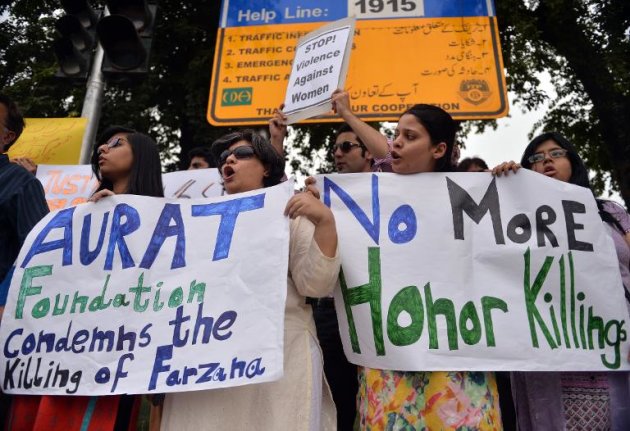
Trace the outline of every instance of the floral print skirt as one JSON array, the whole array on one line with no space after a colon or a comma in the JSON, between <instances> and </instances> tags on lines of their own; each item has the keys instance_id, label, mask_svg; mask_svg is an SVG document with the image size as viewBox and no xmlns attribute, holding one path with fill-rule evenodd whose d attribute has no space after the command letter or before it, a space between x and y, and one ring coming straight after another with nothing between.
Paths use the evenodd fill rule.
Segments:
<instances>
[{"instance_id":1,"label":"floral print skirt","mask_svg":"<svg viewBox=\"0 0 630 431\"><path fill-rule=\"evenodd\" d=\"M359 426L361 430L371 431L418 430L443 431L502 430L502 426L497 388L494 374L489 372L405 372L364 368L360 367L358 400Z\"/></svg>"}]
</instances>

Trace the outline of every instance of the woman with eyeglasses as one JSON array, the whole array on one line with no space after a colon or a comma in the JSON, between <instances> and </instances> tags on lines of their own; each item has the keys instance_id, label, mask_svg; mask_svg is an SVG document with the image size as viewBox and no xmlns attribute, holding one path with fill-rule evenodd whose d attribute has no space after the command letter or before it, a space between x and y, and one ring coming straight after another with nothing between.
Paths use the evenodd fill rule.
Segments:
<instances>
[{"instance_id":1,"label":"woman with eyeglasses","mask_svg":"<svg viewBox=\"0 0 630 431\"><path fill-rule=\"evenodd\" d=\"M629 372L527 372L512 373L512 382L519 430L527 431L584 430L630 430L630 391ZM513 162L506 162L494 168L493 173L498 176L517 171L521 166L554 179L590 189L587 168L574 147L565 137L556 132L547 132L540 135L532 140L524 151L520 165ZM617 254L621 276L625 289L626 299L630 298L630 216L621 206L611 201L596 199L600 215L613 239Z\"/></svg>"},{"instance_id":2,"label":"woman with eyeglasses","mask_svg":"<svg viewBox=\"0 0 630 431\"><path fill-rule=\"evenodd\" d=\"M91 159L92 169L100 184L90 200L97 201L103 197L116 194L130 194L157 197L163 197L163 190L159 152L157 145L153 139L132 129L118 126L113 126L104 131L97 141Z\"/></svg>"},{"instance_id":3,"label":"woman with eyeglasses","mask_svg":"<svg viewBox=\"0 0 630 431\"><path fill-rule=\"evenodd\" d=\"M141 397L137 396L120 395L91 397L80 396L16 396L11 415L19 420L8 419L14 425L8 426L7 430L64 431L71 429L97 429L102 431L135 429ZM107 196L118 194L132 194L146 196L163 197L160 159L157 145L153 139L132 129L118 126L107 128L97 139L91 159L92 169L100 184L97 190L89 200L95 202Z\"/></svg>"},{"instance_id":4,"label":"woman with eyeglasses","mask_svg":"<svg viewBox=\"0 0 630 431\"><path fill-rule=\"evenodd\" d=\"M309 193L298 193L289 200L285 212L290 218L289 270L287 276L287 296L285 305L284 336L284 376L278 381L245 386L194 392L166 394L162 419L162 430L272 430L315 431L335 429L335 408L323 375L323 366L310 306L306 302L306 297L323 297L330 293L336 284L340 266L337 250L337 236L334 219L331 210ZM219 167L227 194L232 194L261 189L279 184L284 174L285 160L268 141L250 129L227 135L214 142L211 149Z\"/></svg>"}]
</instances>

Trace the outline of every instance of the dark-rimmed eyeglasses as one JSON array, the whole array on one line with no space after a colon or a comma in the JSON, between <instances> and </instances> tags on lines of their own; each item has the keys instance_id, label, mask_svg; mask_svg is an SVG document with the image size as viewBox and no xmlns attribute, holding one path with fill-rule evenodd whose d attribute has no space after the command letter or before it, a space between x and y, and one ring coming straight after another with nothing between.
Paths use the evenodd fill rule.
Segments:
<instances>
[{"instance_id":1,"label":"dark-rimmed eyeglasses","mask_svg":"<svg viewBox=\"0 0 630 431\"><path fill-rule=\"evenodd\" d=\"M119 137L114 137L116 138L112 138L105 143L106 147L110 149L118 147L122 145L124 141ZM101 145L96 153L101 154L103 150L103 145Z\"/></svg>"},{"instance_id":2,"label":"dark-rimmed eyeglasses","mask_svg":"<svg viewBox=\"0 0 630 431\"><path fill-rule=\"evenodd\" d=\"M225 150L220 154L219 161L219 167L223 166L226 163L227 159L230 155L234 155L236 159L247 159L251 158L255 156L255 151L253 147L249 146L240 146L230 150Z\"/></svg>"},{"instance_id":3,"label":"dark-rimmed eyeglasses","mask_svg":"<svg viewBox=\"0 0 630 431\"><path fill-rule=\"evenodd\" d=\"M541 162L545 160L547 154L553 159L560 158L566 156L568 151L565 149L557 148L551 150L547 152L542 152L536 153L526 159L533 164Z\"/></svg>"},{"instance_id":4,"label":"dark-rimmed eyeglasses","mask_svg":"<svg viewBox=\"0 0 630 431\"><path fill-rule=\"evenodd\" d=\"M332 153L334 153L339 149L342 153L346 154L350 152L354 147L362 147L362 145L358 143L356 143L349 141L342 141L344 142L334 144L332 148Z\"/></svg>"}]
</instances>

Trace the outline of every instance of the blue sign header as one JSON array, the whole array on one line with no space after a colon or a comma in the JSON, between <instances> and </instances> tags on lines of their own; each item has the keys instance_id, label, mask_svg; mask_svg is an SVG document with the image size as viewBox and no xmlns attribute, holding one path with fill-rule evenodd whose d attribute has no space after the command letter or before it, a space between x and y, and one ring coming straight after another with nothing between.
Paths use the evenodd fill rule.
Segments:
<instances>
[{"instance_id":1,"label":"blue sign header","mask_svg":"<svg viewBox=\"0 0 630 431\"><path fill-rule=\"evenodd\" d=\"M493 0L344 0L223 0L221 20L221 27L231 27L335 21L353 14L359 19L429 18L444 17L495 16Z\"/></svg>"}]
</instances>

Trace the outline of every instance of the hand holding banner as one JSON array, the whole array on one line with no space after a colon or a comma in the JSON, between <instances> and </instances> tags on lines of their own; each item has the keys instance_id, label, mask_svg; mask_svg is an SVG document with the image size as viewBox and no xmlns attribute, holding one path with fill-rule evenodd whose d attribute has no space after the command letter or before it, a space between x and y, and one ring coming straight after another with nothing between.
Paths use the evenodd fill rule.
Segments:
<instances>
[{"instance_id":1,"label":"hand holding banner","mask_svg":"<svg viewBox=\"0 0 630 431\"><path fill-rule=\"evenodd\" d=\"M4 393L102 395L129 393L156 393L208 389L277 380L283 373L283 328L289 244L289 225L283 209L293 193L292 180L280 185L246 193L211 199L166 199L127 195L115 196L50 213L30 233L18 257L0 332L3 359L0 363L0 380Z\"/></svg>"},{"instance_id":2,"label":"hand holding banner","mask_svg":"<svg viewBox=\"0 0 630 431\"><path fill-rule=\"evenodd\" d=\"M627 326L628 314L613 241L605 230L590 190L524 170L507 178L495 178L485 173L425 173L413 175L369 174L328 175L317 180L324 201L333 211L338 229L342 270L335 302L345 354L351 362L372 368L413 371L469 370L474 371L546 371L629 370Z\"/></svg>"}]
</instances>

